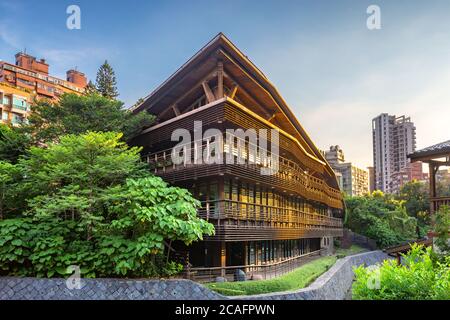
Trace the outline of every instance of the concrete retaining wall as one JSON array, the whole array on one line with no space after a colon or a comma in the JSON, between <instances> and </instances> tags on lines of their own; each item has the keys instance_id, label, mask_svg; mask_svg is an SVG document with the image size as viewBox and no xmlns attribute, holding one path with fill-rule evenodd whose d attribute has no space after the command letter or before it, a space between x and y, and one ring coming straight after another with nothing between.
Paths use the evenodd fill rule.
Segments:
<instances>
[{"instance_id":1,"label":"concrete retaining wall","mask_svg":"<svg viewBox=\"0 0 450 320\"><path fill-rule=\"evenodd\" d=\"M344 300L351 287L353 279L353 266L358 266L363 264L367 266L376 264L391 258L381 251L372 251L368 252L346 257L338 260L333 267L319 277L308 287L297 291L265 294L250 296L246 296L234 297L238 299L265 300Z\"/></svg>"},{"instance_id":2,"label":"concrete retaining wall","mask_svg":"<svg viewBox=\"0 0 450 320\"><path fill-rule=\"evenodd\" d=\"M201 285L192 281L179 279L175 280L135 280L113 279L81 279L81 289L69 289L66 284L66 279L46 279L2 277L0 281L0 300L109 300L113 299L122 300L206 300L229 299L229 298L213 292ZM287 292L237 297L231 297L235 299L278 299L282 300L301 299L343 299L351 286L353 276L352 267L361 264L372 265L388 258L382 251L373 251L339 259L337 263L307 288L292 292Z\"/></svg>"}]
</instances>

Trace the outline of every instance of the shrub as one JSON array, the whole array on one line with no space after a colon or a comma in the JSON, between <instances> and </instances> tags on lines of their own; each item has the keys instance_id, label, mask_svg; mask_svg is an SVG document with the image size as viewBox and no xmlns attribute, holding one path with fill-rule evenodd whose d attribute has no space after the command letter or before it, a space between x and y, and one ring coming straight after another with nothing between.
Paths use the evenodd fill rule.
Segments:
<instances>
[{"instance_id":1,"label":"shrub","mask_svg":"<svg viewBox=\"0 0 450 320\"><path fill-rule=\"evenodd\" d=\"M407 254L403 255L403 264L399 265L393 260L386 260L379 266L374 268L361 266L354 269L355 275L355 281L352 288L353 299L360 300L418 300L441 299L450 299L450 260L448 257L441 262L435 259L431 248L424 249L423 246L413 245L411 249Z\"/></svg>"},{"instance_id":2,"label":"shrub","mask_svg":"<svg viewBox=\"0 0 450 320\"><path fill-rule=\"evenodd\" d=\"M202 239L204 234L212 235L214 231L213 225L197 217L197 209L200 204L187 190L170 186L160 178L151 175L141 164L138 148L130 148L121 140L122 134L109 132L105 133L90 132L80 135L61 136L59 144L50 144L45 149L33 147L28 152L27 158L22 158L14 165L0 161L0 180L3 184L0 195L10 194L7 187L11 186L22 199L23 212L2 220L1 215L5 206L0 200L0 275L16 275L46 277L64 275L69 265L80 265L82 275L86 277L105 277L110 276L133 277L171 276L181 271L181 265L170 261L166 248L173 241L182 241L187 244ZM8 174L12 169L21 173L13 176Z\"/></svg>"}]
</instances>

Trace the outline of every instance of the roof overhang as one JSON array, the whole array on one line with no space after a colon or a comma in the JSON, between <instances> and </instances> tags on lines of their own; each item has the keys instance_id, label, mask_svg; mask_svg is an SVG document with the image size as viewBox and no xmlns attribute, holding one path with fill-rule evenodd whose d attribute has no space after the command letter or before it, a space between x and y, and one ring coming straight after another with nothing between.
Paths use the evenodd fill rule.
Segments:
<instances>
[{"instance_id":1,"label":"roof overhang","mask_svg":"<svg viewBox=\"0 0 450 320\"><path fill-rule=\"evenodd\" d=\"M326 170L330 176L334 177L334 173L331 167L297 119L292 111L277 89L259 69L223 34L219 33L165 81L147 96L141 104L131 109L132 112L139 112L146 109L149 113L156 114L162 112L194 83L215 69L218 60L222 61L225 70L250 92L257 92L257 98L262 103L269 113L285 115L278 118L282 123L284 130L296 138L307 152L324 164ZM338 186L337 180L333 179L334 188Z\"/></svg>"},{"instance_id":2,"label":"roof overhang","mask_svg":"<svg viewBox=\"0 0 450 320\"><path fill-rule=\"evenodd\" d=\"M435 162L439 159L444 159L442 164L447 166L450 161L450 140L444 142L419 150L413 153L408 155L412 162L422 161L423 162Z\"/></svg>"}]
</instances>

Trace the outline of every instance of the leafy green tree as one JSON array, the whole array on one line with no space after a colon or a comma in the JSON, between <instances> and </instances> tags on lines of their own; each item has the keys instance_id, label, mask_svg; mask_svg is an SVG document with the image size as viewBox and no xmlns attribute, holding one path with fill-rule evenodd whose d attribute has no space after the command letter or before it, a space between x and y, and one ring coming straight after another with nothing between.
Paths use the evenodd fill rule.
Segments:
<instances>
[{"instance_id":1,"label":"leafy green tree","mask_svg":"<svg viewBox=\"0 0 450 320\"><path fill-rule=\"evenodd\" d=\"M12 163L16 163L19 157L24 154L26 150L29 146L31 142L31 138L26 134L17 128L8 126L4 124L0 124L0 161L6 161Z\"/></svg>"},{"instance_id":2,"label":"leafy green tree","mask_svg":"<svg viewBox=\"0 0 450 320\"><path fill-rule=\"evenodd\" d=\"M24 215L0 220L0 274L12 275L50 277L65 274L68 265L80 265L83 275L92 277L115 276L133 277L170 275L180 271L180 265L168 260L168 254L164 254L167 241L179 240L188 244L214 232L213 226L196 215L199 204L186 190L169 186L158 177L152 176L140 160L139 148L130 148L122 141L120 133L102 133L90 132L79 135L62 136L59 143L49 143L46 148L33 147L14 167L20 172L15 192L22 195L27 206Z\"/></svg>"},{"instance_id":3,"label":"leafy green tree","mask_svg":"<svg viewBox=\"0 0 450 320\"><path fill-rule=\"evenodd\" d=\"M429 192L428 188L424 183L414 180L407 183L401 188L398 199L404 201L404 205L408 214L409 215L418 219L422 222L425 223L429 222L427 214L429 210Z\"/></svg>"},{"instance_id":4,"label":"leafy green tree","mask_svg":"<svg viewBox=\"0 0 450 320\"><path fill-rule=\"evenodd\" d=\"M24 125L23 130L29 133L38 145L58 141L61 136L68 134L81 134L88 131L117 132L123 132L125 140L129 139L138 133L144 128L150 126L154 120L154 116L144 112L134 115L130 112L122 108L123 104L121 102L103 97L97 94L93 94L85 96L80 96L73 94L64 94L58 102L51 102L47 100L40 100L33 106L28 125Z\"/></svg>"},{"instance_id":5,"label":"leafy green tree","mask_svg":"<svg viewBox=\"0 0 450 320\"><path fill-rule=\"evenodd\" d=\"M437 236L435 242L436 246L441 253L448 255L450 255L450 245L449 241L450 223L450 207L446 206L441 206L436 213L435 218L434 231Z\"/></svg>"},{"instance_id":6,"label":"leafy green tree","mask_svg":"<svg viewBox=\"0 0 450 320\"><path fill-rule=\"evenodd\" d=\"M413 217L408 216L402 201L397 201L390 195L383 194L382 192L374 192L374 194L357 197L345 197L346 209L347 218L344 225L355 232L374 239L380 247L390 246L401 242L417 238L416 234L417 220Z\"/></svg>"},{"instance_id":7,"label":"leafy green tree","mask_svg":"<svg viewBox=\"0 0 450 320\"><path fill-rule=\"evenodd\" d=\"M106 98L111 99L115 99L119 94L117 90L117 85L116 80L115 73L113 69L110 65L106 59L105 61L100 67L97 73L96 82L96 88L99 93Z\"/></svg>"},{"instance_id":8,"label":"leafy green tree","mask_svg":"<svg viewBox=\"0 0 450 320\"><path fill-rule=\"evenodd\" d=\"M97 88L96 87L94 83L90 80L86 86L85 89L85 94L90 95L94 94L98 94Z\"/></svg>"},{"instance_id":9,"label":"leafy green tree","mask_svg":"<svg viewBox=\"0 0 450 320\"><path fill-rule=\"evenodd\" d=\"M8 162L0 161L0 220L5 218L9 212L14 211L14 200L16 196L15 194L14 187L15 182L19 173L17 166Z\"/></svg>"},{"instance_id":10,"label":"leafy green tree","mask_svg":"<svg viewBox=\"0 0 450 320\"><path fill-rule=\"evenodd\" d=\"M450 177L447 175L441 179L436 182L436 191L438 196L445 197L450 197Z\"/></svg>"}]
</instances>

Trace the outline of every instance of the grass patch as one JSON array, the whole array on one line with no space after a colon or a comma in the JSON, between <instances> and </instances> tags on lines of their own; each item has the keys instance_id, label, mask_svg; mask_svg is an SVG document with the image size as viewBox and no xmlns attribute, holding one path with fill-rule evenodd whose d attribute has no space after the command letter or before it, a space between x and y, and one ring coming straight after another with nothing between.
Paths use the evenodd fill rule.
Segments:
<instances>
[{"instance_id":1,"label":"grass patch","mask_svg":"<svg viewBox=\"0 0 450 320\"><path fill-rule=\"evenodd\" d=\"M339 248L336 249L336 255L338 259L351 255L357 254L363 252L368 251L368 250L364 248L357 245L352 245L351 247L347 249Z\"/></svg>"},{"instance_id":2,"label":"grass patch","mask_svg":"<svg viewBox=\"0 0 450 320\"><path fill-rule=\"evenodd\" d=\"M230 296L243 295L250 295L266 293L288 291L297 290L305 287L312 283L315 279L328 270L336 262L337 258L336 256L329 256L319 258L304 265L291 272L276 278L268 280L249 281L239 282L210 283L205 285L210 289L219 293Z\"/></svg>"}]
</instances>

